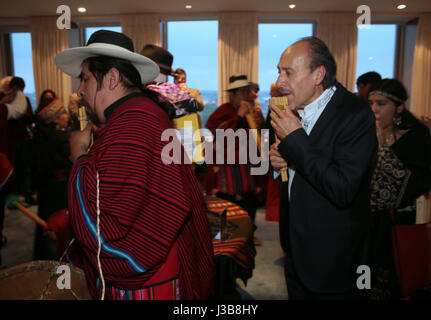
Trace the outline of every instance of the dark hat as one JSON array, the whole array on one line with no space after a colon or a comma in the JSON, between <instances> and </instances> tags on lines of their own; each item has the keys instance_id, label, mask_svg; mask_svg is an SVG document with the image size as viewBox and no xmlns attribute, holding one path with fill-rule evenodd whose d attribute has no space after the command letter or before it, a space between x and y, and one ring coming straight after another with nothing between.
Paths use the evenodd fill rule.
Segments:
<instances>
[{"instance_id":1,"label":"dark hat","mask_svg":"<svg viewBox=\"0 0 431 320\"><path fill-rule=\"evenodd\" d=\"M227 89L225 90L228 91L243 87L248 87L249 85L249 83L246 75L232 75L229 79L229 84Z\"/></svg>"},{"instance_id":2,"label":"dark hat","mask_svg":"<svg viewBox=\"0 0 431 320\"><path fill-rule=\"evenodd\" d=\"M102 56L107 56L122 59L130 62L136 68L140 75L142 83L150 82L158 76L159 72L158 66L151 60L141 55L134 52L133 43L131 39L124 34L107 30L100 30L92 34L86 46L73 48L65 50L58 54L55 58L56 65L65 73L74 77L79 77L82 70L82 62L89 57Z\"/></svg>"},{"instance_id":3,"label":"dark hat","mask_svg":"<svg viewBox=\"0 0 431 320\"><path fill-rule=\"evenodd\" d=\"M174 56L170 52L163 48L152 44L146 44L140 53L144 56L154 61L160 68L160 72L166 75L173 75L172 65Z\"/></svg>"}]
</instances>

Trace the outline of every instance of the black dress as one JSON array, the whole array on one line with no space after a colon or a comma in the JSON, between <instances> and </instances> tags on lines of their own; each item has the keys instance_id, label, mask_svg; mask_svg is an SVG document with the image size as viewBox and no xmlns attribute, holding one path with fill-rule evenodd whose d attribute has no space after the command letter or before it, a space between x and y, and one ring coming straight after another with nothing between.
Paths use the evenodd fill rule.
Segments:
<instances>
[{"instance_id":1,"label":"black dress","mask_svg":"<svg viewBox=\"0 0 431 320\"><path fill-rule=\"evenodd\" d=\"M32 166L36 183L36 188L39 206L38 209L38 216L45 220L53 213L57 211L68 207L67 196L67 184L69 171L72 165L69 159L69 134L65 131L58 130L53 126L46 125L39 123L36 127L32 145ZM47 237L43 236L43 231L38 225L36 231L34 254L34 260L48 260L57 259L57 255L55 247L55 242Z\"/></svg>"},{"instance_id":2,"label":"black dress","mask_svg":"<svg viewBox=\"0 0 431 320\"><path fill-rule=\"evenodd\" d=\"M378 158L371 184L371 210L373 214L373 264L371 268L373 275L373 291L372 298L377 299L401 299L401 286L397 277L394 261L392 238L392 229L394 224L415 224L416 218L416 199L420 196L427 193L431 187L431 142L429 129L418 123L412 127L391 146L383 145L379 147Z\"/></svg>"}]
</instances>

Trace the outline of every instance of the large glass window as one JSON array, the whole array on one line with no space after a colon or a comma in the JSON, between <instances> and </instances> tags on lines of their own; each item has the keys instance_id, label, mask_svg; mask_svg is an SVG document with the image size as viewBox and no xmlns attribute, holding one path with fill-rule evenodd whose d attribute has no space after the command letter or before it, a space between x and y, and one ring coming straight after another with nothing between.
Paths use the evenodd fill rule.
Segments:
<instances>
[{"instance_id":1,"label":"large glass window","mask_svg":"<svg viewBox=\"0 0 431 320\"><path fill-rule=\"evenodd\" d=\"M33 110L35 110L37 106L37 100L35 94L34 80L33 71L32 50L31 35L30 33L11 33L11 39L13 67L14 72L14 76L20 77L24 79L26 85L24 91L24 92L31 102Z\"/></svg>"},{"instance_id":2,"label":"large glass window","mask_svg":"<svg viewBox=\"0 0 431 320\"><path fill-rule=\"evenodd\" d=\"M180 68L185 70L187 75L186 82L189 87L199 89L205 105L204 111L200 112L203 127L208 118L218 105L218 56L218 21L206 20L200 21L171 21L167 23L167 48L174 56L172 69ZM173 81L171 77L170 82Z\"/></svg>"},{"instance_id":3,"label":"large glass window","mask_svg":"<svg viewBox=\"0 0 431 320\"><path fill-rule=\"evenodd\" d=\"M258 28L259 36L259 75L258 79L260 88L258 100L262 108L264 116L266 116L268 112L268 104L270 97L269 93L271 84L276 82L278 75L277 65L281 55L285 49L296 41L303 37L312 36L313 32L313 24L309 23L261 23Z\"/></svg>"},{"instance_id":4,"label":"large glass window","mask_svg":"<svg viewBox=\"0 0 431 320\"><path fill-rule=\"evenodd\" d=\"M97 31L102 29L104 30L108 30L118 32L122 32L122 30L121 26L103 26L101 27L89 27L85 28L85 33L86 39L85 43L87 43L88 40L93 33Z\"/></svg>"},{"instance_id":5,"label":"large glass window","mask_svg":"<svg viewBox=\"0 0 431 320\"><path fill-rule=\"evenodd\" d=\"M371 29L359 28L358 31L358 43L357 58L356 79L363 74L370 71L376 71L384 78L394 78L395 59L396 41L397 25L380 24L378 25L371 25Z\"/></svg>"}]
</instances>

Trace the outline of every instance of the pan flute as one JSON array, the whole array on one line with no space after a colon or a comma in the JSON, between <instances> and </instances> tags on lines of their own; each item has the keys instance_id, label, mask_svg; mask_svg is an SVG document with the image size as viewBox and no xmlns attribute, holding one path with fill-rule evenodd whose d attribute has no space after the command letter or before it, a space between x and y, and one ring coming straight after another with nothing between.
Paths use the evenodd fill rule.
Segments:
<instances>
[{"instance_id":1,"label":"pan flute","mask_svg":"<svg viewBox=\"0 0 431 320\"><path fill-rule=\"evenodd\" d=\"M80 125L80 131L83 131L86 127L88 123L88 120L86 111L85 107L79 107L78 112L78 118ZM91 138L90 145L88 149L88 151L91 147L94 141L93 132L91 132Z\"/></svg>"},{"instance_id":2,"label":"pan flute","mask_svg":"<svg viewBox=\"0 0 431 320\"><path fill-rule=\"evenodd\" d=\"M274 97L270 98L269 105L275 107L276 107L282 110L285 110L288 104L288 98L284 96L282 97ZM287 168L283 168L280 170L282 181L284 182L288 181L288 179ZM276 134L275 137L277 143L281 142L280 141Z\"/></svg>"},{"instance_id":3,"label":"pan flute","mask_svg":"<svg viewBox=\"0 0 431 320\"><path fill-rule=\"evenodd\" d=\"M77 110L79 110L78 117L78 119L80 123L80 130L83 131L88 123L87 115L86 112L85 107L81 107Z\"/></svg>"},{"instance_id":4,"label":"pan flute","mask_svg":"<svg viewBox=\"0 0 431 320\"><path fill-rule=\"evenodd\" d=\"M245 104L249 107L249 111L245 116L246 119L250 129L256 129L252 131L252 133L253 137L256 142L258 149L263 161L266 161L266 154L262 151L261 138L258 126L256 124L255 120L253 116L253 108L250 103L246 101L242 101L241 104Z\"/></svg>"}]
</instances>

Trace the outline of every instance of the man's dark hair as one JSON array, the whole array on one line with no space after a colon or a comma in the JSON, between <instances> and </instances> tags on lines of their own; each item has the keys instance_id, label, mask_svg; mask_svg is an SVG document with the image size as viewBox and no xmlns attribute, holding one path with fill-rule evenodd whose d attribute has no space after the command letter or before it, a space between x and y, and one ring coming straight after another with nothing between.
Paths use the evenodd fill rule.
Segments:
<instances>
[{"instance_id":1,"label":"man's dark hair","mask_svg":"<svg viewBox=\"0 0 431 320\"><path fill-rule=\"evenodd\" d=\"M380 74L374 71L370 71L370 72L365 73L358 77L357 82L356 80L357 85L361 83L361 84L366 85L369 83L371 83L371 87L376 87L374 86L382 80L382 79Z\"/></svg>"},{"instance_id":2,"label":"man's dark hair","mask_svg":"<svg viewBox=\"0 0 431 320\"><path fill-rule=\"evenodd\" d=\"M25 86L25 81L20 77L13 77L10 82L9 87L12 88L16 88L20 90L24 90Z\"/></svg>"},{"instance_id":3,"label":"man's dark hair","mask_svg":"<svg viewBox=\"0 0 431 320\"><path fill-rule=\"evenodd\" d=\"M157 104L167 113L170 119L174 118L175 111L173 107L170 103L163 101L159 98L159 94L154 91L146 89L142 84L140 75L137 69L129 62L125 60L107 56L97 56L88 58L83 62L88 62L88 69L94 76L97 82L97 90L100 90L103 84L103 79L111 68L115 68L119 71L120 77L120 81L126 89L133 90L138 90Z\"/></svg>"},{"instance_id":4,"label":"man's dark hair","mask_svg":"<svg viewBox=\"0 0 431 320\"><path fill-rule=\"evenodd\" d=\"M317 67L321 66L325 67L326 73L322 83L324 90L336 84L337 83L336 76L337 66L334 58L330 52L327 46L323 41L316 37L304 37L298 41L306 41L309 43L310 63L310 69L312 73Z\"/></svg>"}]
</instances>

